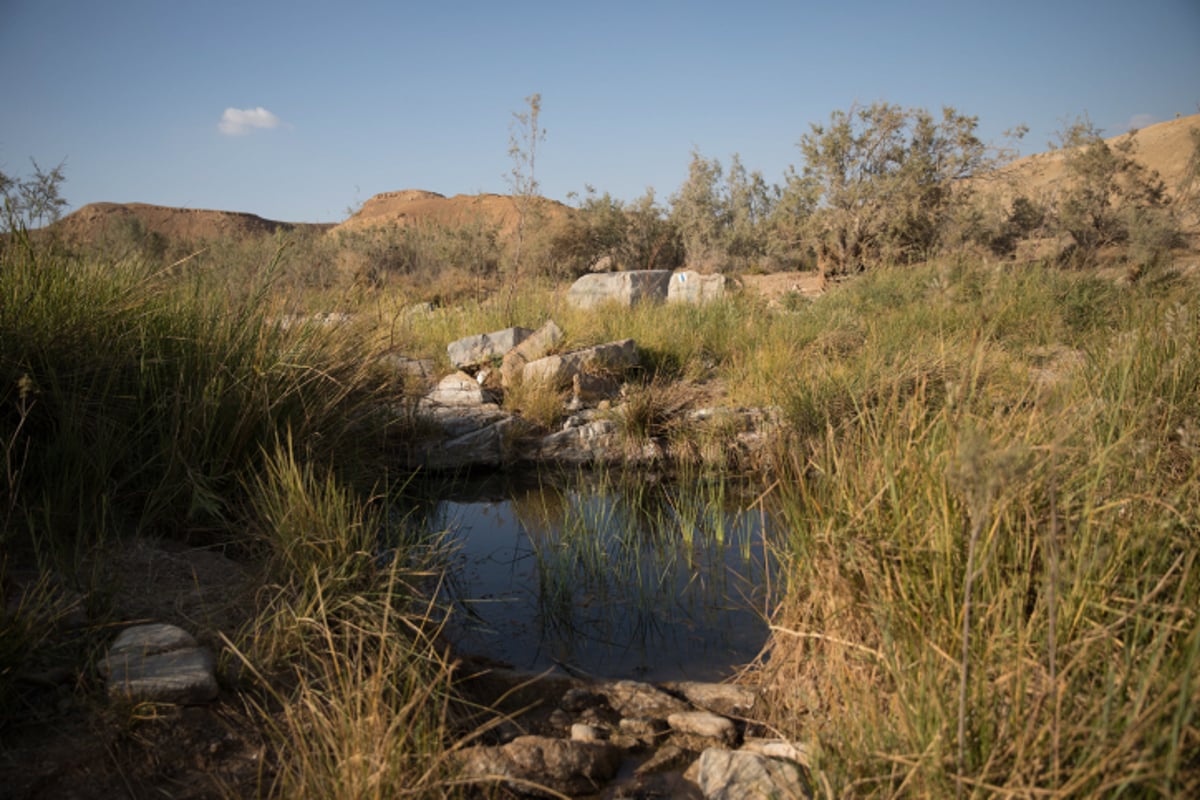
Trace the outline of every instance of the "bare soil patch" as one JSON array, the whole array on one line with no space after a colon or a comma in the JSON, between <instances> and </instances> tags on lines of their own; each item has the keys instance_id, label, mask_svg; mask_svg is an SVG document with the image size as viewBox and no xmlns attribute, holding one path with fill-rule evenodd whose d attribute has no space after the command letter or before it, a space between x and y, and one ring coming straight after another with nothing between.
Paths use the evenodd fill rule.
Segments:
<instances>
[{"instance_id":1,"label":"bare soil patch","mask_svg":"<svg viewBox=\"0 0 1200 800\"><path fill-rule=\"evenodd\" d=\"M818 272L785 272L757 275L744 275L737 278L744 290L762 297L770 304L779 304L788 296L811 298L823 294L827 288L825 280Z\"/></svg>"}]
</instances>

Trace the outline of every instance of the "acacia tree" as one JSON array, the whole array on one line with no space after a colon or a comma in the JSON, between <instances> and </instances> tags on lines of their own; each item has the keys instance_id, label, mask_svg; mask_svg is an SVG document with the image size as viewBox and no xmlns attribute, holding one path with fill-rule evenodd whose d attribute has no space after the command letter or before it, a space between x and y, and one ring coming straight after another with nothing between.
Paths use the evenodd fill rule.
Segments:
<instances>
[{"instance_id":1,"label":"acacia tree","mask_svg":"<svg viewBox=\"0 0 1200 800\"><path fill-rule=\"evenodd\" d=\"M815 205L805 227L823 273L855 271L886 262L910 262L928 257L939 244L946 208L969 192L966 180L981 171L994 168L1001 158L976 137L977 119L946 106L938 119L924 109L906 109L882 101L871 105L833 113L827 126L815 124L798 142L805 161L788 192L797 197L814 199Z\"/></svg>"}]
</instances>

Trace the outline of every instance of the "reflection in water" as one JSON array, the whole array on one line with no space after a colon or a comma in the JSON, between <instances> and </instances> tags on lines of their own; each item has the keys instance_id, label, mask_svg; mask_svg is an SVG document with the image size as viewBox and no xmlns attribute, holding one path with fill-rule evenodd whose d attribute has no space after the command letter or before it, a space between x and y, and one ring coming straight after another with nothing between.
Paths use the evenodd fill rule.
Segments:
<instances>
[{"instance_id":1,"label":"reflection in water","mask_svg":"<svg viewBox=\"0 0 1200 800\"><path fill-rule=\"evenodd\" d=\"M771 567L764 542L770 519L760 505L744 510L756 498L735 493L727 481L692 480L658 484L575 478L532 486L483 487L475 496L459 485L455 499L438 502L426 522L428 530L449 530L459 548L452 573L455 607L447 631L463 650L488 656L524 669L539 670L555 665L613 678L715 680L755 657L766 639L765 607Z\"/></svg>"}]
</instances>

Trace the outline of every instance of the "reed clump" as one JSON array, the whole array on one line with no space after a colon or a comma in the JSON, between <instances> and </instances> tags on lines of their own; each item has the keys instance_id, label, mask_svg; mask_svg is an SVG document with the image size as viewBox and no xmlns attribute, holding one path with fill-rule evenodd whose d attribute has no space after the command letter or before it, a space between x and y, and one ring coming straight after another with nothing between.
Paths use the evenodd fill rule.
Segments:
<instances>
[{"instance_id":1,"label":"reed clump","mask_svg":"<svg viewBox=\"0 0 1200 800\"><path fill-rule=\"evenodd\" d=\"M815 380L792 407L811 434L800 448L781 457L792 465L784 482L788 595L773 620L774 650L765 668L776 725L814 743L825 793L855 796L1037 795L1058 797L1118 794L1188 796L1200 789L1196 716L1200 692L1200 632L1196 612L1200 587L1194 539L1200 518L1200 451L1194 436L1200 381L1200 323L1183 282L1119 291L1095 278L1038 270L1011 273L962 268L944 277L926 270L873 276L829 305L856 304L869 324L859 354ZM1038 356L1050 341L1081 354L1077 359L1054 359L1049 373ZM841 405L807 401L815 393L846 398ZM937 296L949 292L956 302L939 307Z\"/></svg>"}]
</instances>

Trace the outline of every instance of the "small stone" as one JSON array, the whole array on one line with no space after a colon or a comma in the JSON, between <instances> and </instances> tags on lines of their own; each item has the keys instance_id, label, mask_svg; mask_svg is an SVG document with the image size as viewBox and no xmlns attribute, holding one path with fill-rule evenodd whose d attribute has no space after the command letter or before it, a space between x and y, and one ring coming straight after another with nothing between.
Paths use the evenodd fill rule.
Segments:
<instances>
[{"instance_id":1,"label":"small stone","mask_svg":"<svg viewBox=\"0 0 1200 800\"><path fill-rule=\"evenodd\" d=\"M570 730L570 737L572 741L592 743L602 742L607 738L604 729L597 726L581 723L576 723L571 725Z\"/></svg>"},{"instance_id":2,"label":"small stone","mask_svg":"<svg viewBox=\"0 0 1200 800\"><path fill-rule=\"evenodd\" d=\"M766 757L793 761L805 766L809 766L809 755L803 746L797 745L782 739L747 738L739 750L743 752L755 753Z\"/></svg>"},{"instance_id":3,"label":"small stone","mask_svg":"<svg viewBox=\"0 0 1200 800\"><path fill-rule=\"evenodd\" d=\"M490 401L491 397L475 379L467 373L460 371L443 378L434 389L425 398L426 402L434 405L460 407L479 407Z\"/></svg>"},{"instance_id":4,"label":"small stone","mask_svg":"<svg viewBox=\"0 0 1200 800\"><path fill-rule=\"evenodd\" d=\"M669 714L667 721L672 729L678 732L695 736L719 740L726 744L732 744L737 739L737 731L733 722L726 718L708 711L686 711Z\"/></svg>"}]
</instances>

